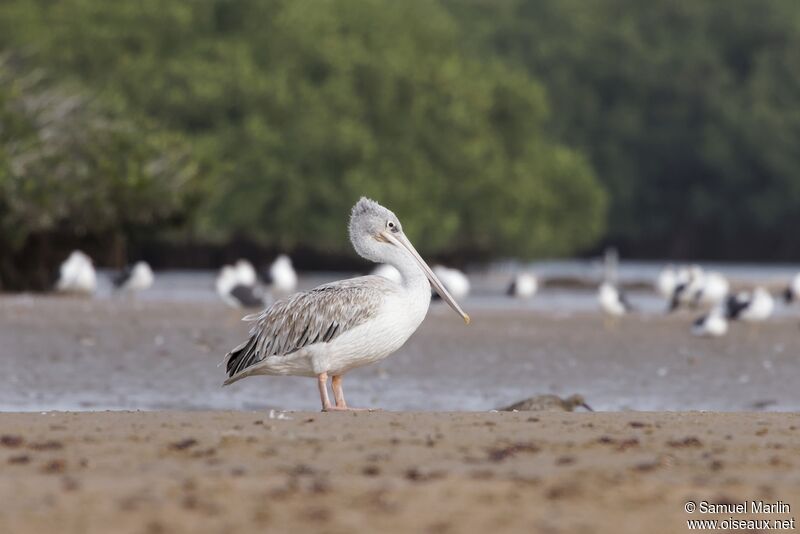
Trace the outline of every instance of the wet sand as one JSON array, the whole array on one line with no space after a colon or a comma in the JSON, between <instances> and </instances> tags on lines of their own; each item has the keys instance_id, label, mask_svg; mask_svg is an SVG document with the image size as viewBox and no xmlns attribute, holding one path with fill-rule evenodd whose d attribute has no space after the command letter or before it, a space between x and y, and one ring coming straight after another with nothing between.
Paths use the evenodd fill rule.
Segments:
<instances>
[{"instance_id":1,"label":"wet sand","mask_svg":"<svg viewBox=\"0 0 800 534\"><path fill-rule=\"evenodd\" d=\"M783 315L761 325L734 324L722 339L698 339L688 333L694 314L688 313L667 317L646 312L611 323L598 312L559 310L557 300L549 312L534 308L550 297L546 293L530 302L504 301L510 309L498 309L480 298L468 298L464 304L474 320L468 327L446 306L435 302L423 324L402 349L382 362L348 373L344 387L351 404L395 410L431 411L488 410L539 394L582 394L595 410L748 410L791 411L800 409L800 347L799 308L781 308ZM0 369L5 383L0 389L0 410L209 409L267 409L316 410L320 404L313 379L284 377L252 377L222 389L223 369L217 366L226 352L246 337L248 325L239 320L244 312L232 310L217 301L182 301L114 298L106 299L0 296Z\"/></svg>"},{"instance_id":2,"label":"wet sand","mask_svg":"<svg viewBox=\"0 0 800 534\"><path fill-rule=\"evenodd\" d=\"M342 413L186 412L152 412L0 414L0 532L26 533L342 532L423 532L438 533L503 532L670 533L687 531L686 519L755 518L750 514L686 514L685 502L735 503L747 500L784 501L792 511L770 517L789 521L800 508L800 414L715 413Z\"/></svg>"}]
</instances>

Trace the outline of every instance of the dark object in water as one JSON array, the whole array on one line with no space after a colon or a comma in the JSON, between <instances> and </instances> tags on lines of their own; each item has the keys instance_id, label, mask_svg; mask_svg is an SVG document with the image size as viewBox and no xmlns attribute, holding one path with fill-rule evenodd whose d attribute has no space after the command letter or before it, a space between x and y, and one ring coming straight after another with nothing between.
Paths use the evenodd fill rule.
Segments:
<instances>
[{"instance_id":1,"label":"dark object in water","mask_svg":"<svg viewBox=\"0 0 800 534\"><path fill-rule=\"evenodd\" d=\"M502 411L573 411L577 407L582 407L589 411L594 411L586 402L582 395L576 394L564 399L556 395L548 394L540 395L523 400L506 407L498 409Z\"/></svg>"}]
</instances>

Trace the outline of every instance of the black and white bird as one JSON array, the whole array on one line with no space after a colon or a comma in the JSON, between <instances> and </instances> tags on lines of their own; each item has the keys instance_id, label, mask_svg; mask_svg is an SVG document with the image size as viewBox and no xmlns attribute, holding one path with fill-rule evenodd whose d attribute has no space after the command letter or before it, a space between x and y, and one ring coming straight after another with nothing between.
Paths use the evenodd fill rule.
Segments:
<instances>
[{"instance_id":1,"label":"black and white bird","mask_svg":"<svg viewBox=\"0 0 800 534\"><path fill-rule=\"evenodd\" d=\"M525 299L533 297L538 290L538 279L533 273L518 273L512 280L507 288L506 293L508 295L517 298Z\"/></svg>"},{"instance_id":2,"label":"black and white bird","mask_svg":"<svg viewBox=\"0 0 800 534\"><path fill-rule=\"evenodd\" d=\"M730 285L726 277L718 272L708 272L703 274L698 283L698 287L695 292L691 297L693 306L715 306L725 302L730 290Z\"/></svg>"},{"instance_id":3,"label":"black and white bird","mask_svg":"<svg viewBox=\"0 0 800 534\"><path fill-rule=\"evenodd\" d=\"M70 255L60 266L59 271L59 276L55 286L56 291L62 293L85 294L83 295L93 294L96 289L97 281L96 271L91 258L80 250L75 250Z\"/></svg>"},{"instance_id":4,"label":"black and white bird","mask_svg":"<svg viewBox=\"0 0 800 534\"><path fill-rule=\"evenodd\" d=\"M726 310L728 318L735 320L741 320L747 322L761 322L765 321L771 317L775 306L773 297L767 290L762 287L757 287L751 292L744 291L728 297L726 301Z\"/></svg>"},{"instance_id":5,"label":"black and white bird","mask_svg":"<svg viewBox=\"0 0 800 534\"><path fill-rule=\"evenodd\" d=\"M794 276L787 288L784 290L783 295L784 301L788 304L792 303L796 300L800 299L800 272Z\"/></svg>"},{"instance_id":6,"label":"black and white bird","mask_svg":"<svg viewBox=\"0 0 800 534\"><path fill-rule=\"evenodd\" d=\"M633 306L629 302L625 293L609 282L603 282L598 289L598 301L603 312L614 317L619 317L633 310Z\"/></svg>"},{"instance_id":7,"label":"black and white bird","mask_svg":"<svg viewBox=\"0 0 800 534\"><path fill-rule=\"evenodd\" d=\"M272 291L281 295L287 295L294 292L297 288L298 278L293 266L290 258L284 254L280 254L274 261L266 271L263 278L264 282L271 287Z\"/></svg>"},{"instance_id":8,"label":"black and white bird","mask_svg":"<svg viewBox=\"0 0 800 534\"><path fill-rule=\"evenodd\" d=\"M220 270L215 283L217 292L221 299L231 307L240 308L261 308L267 304L267 296L261 287L257 284L255 272L251 265L245 260L239 260L235 266L226 265Z\"/></svg>"},{"instance_id":9,"label":"black and white bird","mask_svg":"<svg viewBox=\"0 0 800 534\"><path fill-rule=\"evenodd\" d=\"M723 337L728 331L729 324L728 319L728 307L716 306L708 313L700 317L693 323L692 330L693 335L701 337Z\"/></svg>"},{"instance_id":10,"label":"black and white bird","mask_svg":"<svg viewBox=\"0 0 800 534\"><path fill-rule=\"evenodd\" d=\"M705 274L702 268L696 265L685 267L681 267L676 272L674 289L672 294L667 312L670 313L675 311L681 307L697 307L698 303L696 299L697 294L701 291L704 285Z\"/></svg>"},{"instance_id":11,"label":"black and white bird","mask_svg":"<svg viewBox=\"0 0 800 534\"><path fill-rule=\"evenodd\" d=\"M128 266L115 276L112 281L115 288L122 291L135 292L146 290L152 286L154 282L154 274L149 264L143 260Z\"/></svg>"}]
</instances>

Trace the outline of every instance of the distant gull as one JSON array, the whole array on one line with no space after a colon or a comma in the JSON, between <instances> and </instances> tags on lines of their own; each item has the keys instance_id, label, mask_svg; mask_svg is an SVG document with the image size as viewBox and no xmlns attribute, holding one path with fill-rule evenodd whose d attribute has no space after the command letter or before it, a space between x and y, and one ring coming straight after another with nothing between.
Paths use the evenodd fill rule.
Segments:
<instances>
[{"instance_id":1,"label":"distant gull","mask_svg":"<svg viewBox=\"0 0 800 534\"><path fill-rule=\"evenodd\" d=\"M570 412L578 407L582 407L589 411L594 411L586 402L582 395L576 394L564 399L556 395L549 394L545 394L526 399L500 409L499 411L566 411Z\"/></svg>"},{"instance_id":2,"label":"distant gull","mask_svg":"<svg viewBox=\"0 0 800 534\"><path fill-rule=\"evenodd\" d=\"M264 279L265 283L271 286L272 290L276 293L285 295L293 292L296 290L298 279L297 275L292 265L291 259L287 255L283 254L277 257L266 272Z\"/></svg>"},{"instance_id":3,"label":"distant gull","mask_svg":"<svg viewBox=\"0 0 800 534\"><path fill-rule=\"evenodd\" d=\"M518 273L512 280L506 291L506 295L524 299L533 297L536 293L538 289L538 281L535 275L528 273Z\"/></svg>"},{"instance_id":4,"label":"distant gull","mask_svg":"<svg viewBox=\"0 0 800 534\"><path fill-rule=\"evenodd\" d=\"M439 265L433 267L434 274L439 278L450 293L457 299L463 299L469 294L471 287L468 277L460 270ZM434 295L434 299L438 298Z\"/></svg>"},{"instance_id":5,"label":"distant gull","mask_svg":"<svg viewBox=\"0 0 800 534\"><path fill-rule=\"evenodd\" d=\"M97 280L96 272L91 259L86 254L79 250L75 250L70 255L61 265L59 269L59 276L55 287L56 291L64 293L91 294L95 292Z\"/></svg>"},{"instance_id":6,"label":"distant gull","mask_svg":"<svg viewBox=\"0 0 800 534\"><path fill-rule=\"evenodd\" d=\"M783 293L783 297L786 303L791 303L796 300L800 299L800 272L793 277L793 278L788 286Z\"/></svg>"},{"instance_id":7,"label":"distant gull","mask_svg":"<svg viewBox=\"0 0 800 534\"><path fill-rule=\"evenodd\" d=\"M252 265L245 260L239 260L235 266L226 265L220 270L215 283L216 290L221 299L231 307L240 308L262 308L266 302L266 296L262 288L256 284L254 269L251 276Z\"/></svg>"},{"instance_id":8,"label":"distant gull","mask_svg":"<svg viewBox=\"0 0 800 534\"><path fill-rule=\"evenodd\" d=\"M154 274L149 264L143 261L140 261L131 266L128 266L115 276L112 281L113 285L119 290L124 291L142 291L151 287L154 282Z\"/></svg>"},{"instance_id":9,"label":"distant gull","mask_svg":"<svg viewBox=\"0 0 800 534\"><path fill-rule=\"evenodd\" d=\"M249 339L227 354L224 361L228 377L225 386L250 375L288 375L316 377L323 411L349 409L343 396L342 377L349 370L382 360L402 346L424 319L429 307L431 286L469 324L469 319L442 283L417 252L403 232L400 220L389 210L368 198L361 198L352 210L349 226L350 240L357 253L369 261L392 264L402 274L402 283L396 283L380 276L371 275L325 284L309 291L300 292L278 301L262 312L244 318L253 323ZM335 403L331 405L326 384L331 376Z\"/></svg>"},{"instance_id":10,"label":"distant gull","mask_svg":"<svg viewBox=\"0 0 800 534\"><path fill-rule=\"evenodd\" d=\"M728 330L728 322L726 309L721 306L717 306L711 310L708 314L702 316L693 323L692 330L693 335L701 337L720 337L725 335Z\"/></svg>"},{"instance_id":11,"label":"distant gull","mask_svg":"<svg viewBox=\"0 0 800 534\"><path fill-rule=\"evenodd\" d=\"M598 301L602 310L607 314L616 317L621 316L633 310L633 308L629 302L624 292L619 289L609 282L603 282L598 289Z\"/></svg>"}]
</instances>

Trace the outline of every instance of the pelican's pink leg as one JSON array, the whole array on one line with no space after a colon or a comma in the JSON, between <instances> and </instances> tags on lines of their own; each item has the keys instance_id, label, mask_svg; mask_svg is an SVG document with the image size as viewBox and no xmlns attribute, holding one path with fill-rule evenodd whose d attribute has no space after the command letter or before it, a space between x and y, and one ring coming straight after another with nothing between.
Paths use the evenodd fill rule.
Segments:
<instances>
[{"instance_id":1,"label":"pelican's pink leg","mask_svg":"<svg viewBox=\"0 0 800 534\"><path fill-rule=\"evenodd\" d=\"M322 411L327 411L331 410L331 406L330 401L328 396L327 385L327 380L328 378L327 373L323 372L317 376L318 380L318 385L322 406Z\"/></svg>"},{"instance_id":2,"label":"pelican's pink leg","mask_svg":"<svg viewBox=\"0 0 800 534\"><path fill-rule=\"evenodd\" d=\"M342 383L342 375L334 375L332 378L332 387L334 395L336 407L342 409L347 409L346 401L345 401L343 392Z\"/></svg>"},{"instance_id":3,"label":"pelican's pink leg","mask_svg":"<svg viewBox=\"0 0 800 534\"><path fill-rule=\"evenodd\" d=\"M324 395L323 400L323 411L371 411L373 410L362 408L352 408L347 406L344 398L342 384L342 375L336 375L332 376L332 387L334 394L335 406L331 406L327 396L327 390L325 386L327 379L327 374L323 373L322 375L319 375L321 395Z\"/></svg>"}]
</instances>

